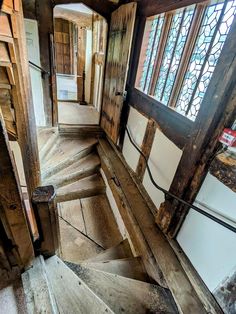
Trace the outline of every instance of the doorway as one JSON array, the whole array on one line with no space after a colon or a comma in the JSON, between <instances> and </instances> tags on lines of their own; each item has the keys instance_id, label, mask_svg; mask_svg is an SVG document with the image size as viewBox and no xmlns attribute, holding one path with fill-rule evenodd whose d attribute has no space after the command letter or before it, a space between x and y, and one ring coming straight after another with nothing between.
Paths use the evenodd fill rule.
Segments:
<instances>
[{"instance_id":1,"label":"doorway","mask_svg":"<svg viewBox=\"0 0 236 314\"><path fill-rule=\"evenodd\" d=\"M107 23L105 19L94 11L79 2L78 4L67 4L54 6L54 42L55 46L56 92L58 111L58 125L99 125L101 107L105 59L107 32Z\"/></svg>"}]
</instances>

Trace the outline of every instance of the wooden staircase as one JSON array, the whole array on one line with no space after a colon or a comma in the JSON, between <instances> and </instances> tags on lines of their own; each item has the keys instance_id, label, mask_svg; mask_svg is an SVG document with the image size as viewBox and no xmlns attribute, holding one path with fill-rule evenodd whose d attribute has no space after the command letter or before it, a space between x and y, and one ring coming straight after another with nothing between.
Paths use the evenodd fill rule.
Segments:
<instances>
[{"instance_id":1,"label":"wooden staircase","mask_svg":"<svg viewBox=\"0 0 236 314\"><path fill-rule=\"evenodd\" d=\"M55 128L41 128L38 133L39 151L41 163L41 173L42 185L54 185L56 189L61 238L61 246L60 257L56 256L51 257L46 260L41 256L36 258L32 267L24 273L22 277L26 298L28 313L119 313L176 313L177 309L169 290L158 285L152 284L140 257L134 256L127 239L123 240L108 200L105 193L106 187L100 173L100 159L96 151L97 139L89 136L81 138L70 132L60 132Z\"/></svg>"},{"instance_id":2,"label":"wooden staircase","mask_svg":"<svg viewBox=\"0 0 236 314\"><path fill-rule=\"evenodd\" d=\"M118 245L94 256L94 260L99 259L99 262L84 261L80 263L63 262L59 257L54 256L44 260L42 256L36 257L33 267L22 274L23 285L26 297L27 312L30 313L93 313L178 313L176 306L169 290L159 286L150 283L140 258L130 257L131 250L128 247L128 243L126 239ZM107 260L107 257L124 255L127 249L127 258Z\"/></svg>"},{"instance_id":3,"label":"wooden staircase","mask_svg":"<svg viewBox=\"0 0 236 314\"><path fill-rule=\"evenodd\" d=\"M95 152L97 141L94 137L79 138L70 134L69 136L66 134L59 134L57 128L43 128L39 130L39 153L41 165L41 175L42 185L54 185L57 191L57 202L71 201L72 200L87 198L88 197L105 193L105 185L99 172L100 164L100 160L98 156Z\"/></svg>"}]
</instances>

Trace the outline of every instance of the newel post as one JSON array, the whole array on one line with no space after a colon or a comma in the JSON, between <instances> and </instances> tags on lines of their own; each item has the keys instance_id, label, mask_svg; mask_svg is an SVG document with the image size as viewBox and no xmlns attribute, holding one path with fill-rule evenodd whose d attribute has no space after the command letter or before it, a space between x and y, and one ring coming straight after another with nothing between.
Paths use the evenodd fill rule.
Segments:
<instances>
[{"instance_id":1,"label":"newel post","mask_svg":"<svg viewBox=\"0 0 236 314\"><path fill-rule=\"evenodd\" d=\"M41 254L45 256L51 256L55 254L59 248L59 226L57 208L55 200L56 193L54 187L52 185L48 186L37 187L33 193L32 200L33 207L36 220L38 228L39 235L39 239L35 243L35 250L37 254Z\"/></svg>"}]
</instances>

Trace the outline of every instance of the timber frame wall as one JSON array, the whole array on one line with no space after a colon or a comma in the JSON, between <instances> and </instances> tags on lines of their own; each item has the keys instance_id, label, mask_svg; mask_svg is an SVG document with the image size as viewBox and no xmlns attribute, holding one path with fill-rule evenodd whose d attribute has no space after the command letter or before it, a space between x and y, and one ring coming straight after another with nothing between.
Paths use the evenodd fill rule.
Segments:
<instances>
[{"instance_id":1,"label":"timber frame wall","mask_svg":"<svg viewBox=\"0 0 236 314\"><path fill-rule=\"evenodd\" d=\"M225 127L230 125L234 117L235 107L229 95L233 96L235 81L231 72L232 78L225 74L224 87L219 78L219 70L225 73L230 57L233 66L232 58L235 54L235 48L231 46L236 32L231 31L225 44L229 47L224 49L221 60L213 76L210 90L215 93L217 91L216 87L224 92L219 97L216 105L208 106L209 100L213 97L210 92L206 94L199 113L197 119L193 122L169 108L163 105L152 97L146 95L139 90L135 88L135 83L146 18L161 13L202 2L198 0L158 0L143 0L138 2L131 56L131 60L127 83L127 98L123 108L120 130L120 148L122 148L126 125L130 106L132 106L149 119L148 127L144 139L142 150L148 159L156 128L157 127L177 146L184 151L171 186L170 191L189 202L193 202L209 168L209 164L217 149L218 136ZM30 1L24 0L24 11L25 17L37 19L39 24L39 31L41 58L41 66L49 72L50 66L49 43L49 34L53 32L53 7L58 4L76 2L67 0L57 0L52 3L50 0L40 0ZM162 230L171 237L175 237L189 209L171 201L165 201L162 205L156 218L157 223ZM102 6L99 0L85 0L80 1L107 19L109 25L111 14L118 6L132 1L120 1L118 5L106 0ZM46 106L47 122L50 126L52 119L52 101L50 95L49 82L45 78L44 83L44 98ZM145 170L144 159L140 157L137 173L141 180Z\"/></svg>"},{"instance_id":2,"label":"timber frame wall","mask_svg":"<svg viewBox=\"0 0 236 314\"><path fill-rule=\"evenodd\" d=\"M232 70L234 66L234 59L236 52L234 45L236 34L236 22L232 25L231 30L226 41L220 58L208 89L203 100L199 114L194 122L185 117L151 97L138 90L135 86L136 76L145 26L146 18L154 15L176 9L203 1L191 1L187 0L179 1L162 1L144 0L139 2L131 58L131 64L127 82L127 98L123 110L121 121L123 121L123 128L121 125L121 135L120 148L122 148L127 120L129 111L129 106L132 106L149 119L148 124L142 145L142 151L148 159L150 152L154 137L155 131L157 127L177 146L182 149L183 153L174 178L169 191L176 195L191 203L193 202L207 173L211 161L218 147L218 138L224 128L229 127L235 118L236 108L234 97L236 82ZM171 238L175 237L184 219L188 212L188 208L177 203L172 200L166 200L161 206L156 217L156 221L159 227ZM144 159L140 157L136 173L142 179L145 169ZM218 98L213 96L218 94Z\"/></svg>"}]
</instances>

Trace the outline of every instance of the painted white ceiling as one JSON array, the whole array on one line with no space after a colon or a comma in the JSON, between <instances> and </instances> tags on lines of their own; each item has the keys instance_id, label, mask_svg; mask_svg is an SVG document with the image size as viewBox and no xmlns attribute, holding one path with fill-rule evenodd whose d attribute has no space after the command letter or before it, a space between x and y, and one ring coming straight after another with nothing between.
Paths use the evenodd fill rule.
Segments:
<instances>
[{"instance_id":1,"label":"painted white ceiling","mask_svg":"<svg viewBox=\"0 0 236 314\"><path fill-rule=\"evenodd\" d=\"M92 14L93 12L92 10L83 4L81 3L74 3L72 4L67 4L59 5L55 6L57 7L68 10L79 12L87 14Z\"/></svg>"}]
</instances>

